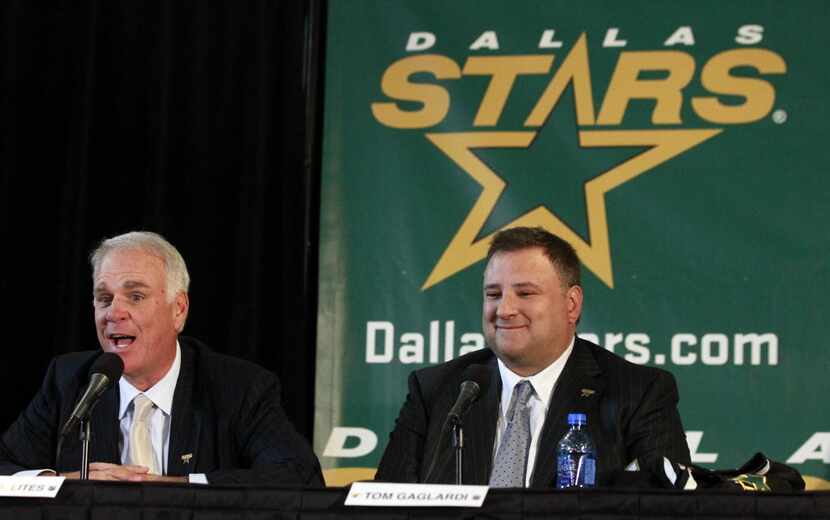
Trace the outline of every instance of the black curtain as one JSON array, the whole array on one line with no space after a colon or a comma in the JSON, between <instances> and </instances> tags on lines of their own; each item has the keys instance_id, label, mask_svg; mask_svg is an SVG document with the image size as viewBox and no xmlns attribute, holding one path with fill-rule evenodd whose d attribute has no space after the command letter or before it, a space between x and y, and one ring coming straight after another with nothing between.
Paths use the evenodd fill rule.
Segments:
<instances>
[{"instance_id":1,"label":"black curtain","mask_svg":"<svg viewBox=\"0 0 830 520\"><path fill-rule=\"evenodd\" d=\"M182 251L192 276L190 316L184 333L204 340L215 350L252 360L276 372L282 381L284 406L300 431L310 439L313 421L318 194L315 152L317 135L320 7L314 2L266 0L257 1L103 0L89 2L12 0L3 3L0 100L0 200L3 266L0 279L3 302L0 428L5 429L36 392L51 356L64 352L97 348L91 306L91 273L86 256L101 238L140 228L161 233Z\"/></svg>"}]
</instances>

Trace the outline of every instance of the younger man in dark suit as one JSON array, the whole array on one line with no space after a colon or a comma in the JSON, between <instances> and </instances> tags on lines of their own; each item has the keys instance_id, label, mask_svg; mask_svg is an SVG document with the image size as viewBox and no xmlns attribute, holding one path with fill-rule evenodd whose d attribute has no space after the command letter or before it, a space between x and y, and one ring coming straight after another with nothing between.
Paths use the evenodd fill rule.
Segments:
<instances>
[{"instance_id":1,"label":"younger man in dark suit","mask_svg":"<svg viewBox=\"0 0 830 520\"><path fill-rule=\"evenodd\" d=\"M486 390L470 408L465 417L463 475L465 484L487 484L498 487L554 487L556 474L556 445L567 429L568 412L587 413L588 429L597 450L597 485L608 484L614 474L636 459L641 467L662 467L663 457L680 464L690 464L690 457L677 407L678 395L674 378L668 372L654 368L634 365L598 346L574 336L583 305L579 261L573 248L565 241L539 228L512 228L496 234L488 252L483 288L483 329L489 347L440 365L413 372L409 379L409 392L378 468L376 480L403 482L424 482L433 460L437 462L429 481L454 483L453 453L448 436L441 434L443 423L458 394L465 370L471 365L485 365L489 370L490 382Z\"/></svg>"},{"instance_id":2,"label":"younger man in dark suit","mask_svg":"<svg viewBox=\"0 0 830 520\"><path fill-rule=\"evenodd\" d=\"M215 353L194 339L180 337L189 309L189 275L181 254L161 236L147 232L133 232L104 240L91 255L95 322L101 350L119 355L125 367L121 380L103 394L90 420L92 435L89 478L104 480L323 485L319 464L308 443L296 431L281 408L279 382L274 374L252 363ZM60 474L77 479L82 446L74 430L59 443L58 432L72 412L87 383L89 368L101 352L74 352L53 359L41 389L24 412L0 438L0 474Z\"/></svg>"}]
</instances>

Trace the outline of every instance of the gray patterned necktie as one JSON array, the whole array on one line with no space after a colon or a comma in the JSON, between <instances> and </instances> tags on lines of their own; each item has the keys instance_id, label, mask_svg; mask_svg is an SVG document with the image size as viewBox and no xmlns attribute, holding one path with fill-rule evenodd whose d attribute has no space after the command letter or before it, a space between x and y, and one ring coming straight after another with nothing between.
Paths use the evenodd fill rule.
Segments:
<instances>
[{"instance_id":1,"label":"gray patterned necktie","mask_svg":"<svg viewBox=\"0 0 830 520\"><path fill-rule=\"evenodd\" d=\"M515 385L506 417L507 425L497 453L490 479L490 487L524 487L528 453L530 442L530 409L527 404L534 391L530 381L525 380Z\"/></svg>"}]
</instances>

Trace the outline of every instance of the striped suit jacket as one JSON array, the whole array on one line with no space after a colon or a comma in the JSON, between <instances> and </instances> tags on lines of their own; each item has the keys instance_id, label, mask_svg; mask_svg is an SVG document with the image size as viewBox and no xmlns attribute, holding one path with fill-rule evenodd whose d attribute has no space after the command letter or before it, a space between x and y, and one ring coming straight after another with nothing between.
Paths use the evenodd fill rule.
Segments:
<instances>
[{"instance_id":1,"label":"striped suit jacket","mask_svg":"<svg viewBox=\"0 0 830 520\"><path fill-rule=\"evenodd\" d=\"M577 338L571 355L556 385L542 430L531 482L533 488L554 487L556 474L556 445L567 429L567 414L573 412L587 413L588 427L597 451L597 485L608 485L613 476L633 460L638 459L642 467L662 467L663 455L675 463L690 464L690 456L677 406L678 394L674 377L664 370L633 364L590 342ZM463 372L468 365L481 364L490 367L490 385L464 416L464 455L462 471L464 484L487 484L492 466L501 383L496 358L491 350L485 348L440 365L415 371L409 376L409 391L379 465L376 480L395 482L423 482L432 459L438 457L430 482L455 483L454 455L448 435L441 435L443 423L458 394Z\"/></svg>"},{"instance_id":2,"label":"striped suit jacket","mask_svg":"<svg viewBox=\"0 0 830 520\"><path fill-rule=\"evenodd\" d=\"M180 336L182 363L173 399L169 450L166 474L179 476L191 473L205 473L211 484L301 484L322 487L323 481L319 463L309 444L295 429L285 414L280 403L280 386L276 375L250 362L214 352L196 339ZM55 358L50 365L42 387L28 407L0 438L0 474L9 474L25 469L53 468L59 472L78 471L81 459L81 444L77 434L67 435L57 456L58 430L70 415L88 380L88 369L100 354L100 350L65 354ZM114 385L103 394L92 415L90 423L92 436L90 461L120 464L119 393L118 385Z\"/></svg>"}]
</instances>

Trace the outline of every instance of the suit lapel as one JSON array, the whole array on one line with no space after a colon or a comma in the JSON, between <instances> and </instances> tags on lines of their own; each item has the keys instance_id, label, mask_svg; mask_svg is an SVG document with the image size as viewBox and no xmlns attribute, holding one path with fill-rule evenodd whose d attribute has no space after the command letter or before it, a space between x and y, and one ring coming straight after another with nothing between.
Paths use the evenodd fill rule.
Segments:
<instances>
[{"instance_id":1,"label":"suit lapel","mask_svg":"<svg viewBox=\"0 0 830 520\"><path fill-rule=\"evenodd\" d=\"M175 388L171 416L171 427L167 466L167 475L186 475L195 471L199 455L197 451L198 442L201 426L201 410L194 393L195 375L195 354L193 349L180 340L182 360L178 379Z\"/></svg>"},{"instance_id":2,"label":"suit lapel","mask_svg":"<svg viewBox=\"0 0 830 520\"><path fill-rule=\"evenodd\" d=\"M573 412L582 412L588 415L589 425L599 417L596 411L605 387L604 380L600 377L601 371L589 349L580 343L583 341L577 338L572 352L555 387L542 431L537 451L531 483L531 487L552 487L556 470L556 445L567 430L567 414Z\"/></svg>"},{"instance_id":3,"label":"suit lapel","mask_svg":"<svg viewBox=\"0 0 830 520\"><path fill-rule=\"evenodd\" d=\"M490 371L490 382L485 394L475 403L471 407L464 421L465 426L464 430L465 440L463 468L464 484L488 484L493 456L493 447L496 429L496 420L501 392L501 380L498 369L496 356L492 356L487 364Z\"/></svg>"}]
</instances>

